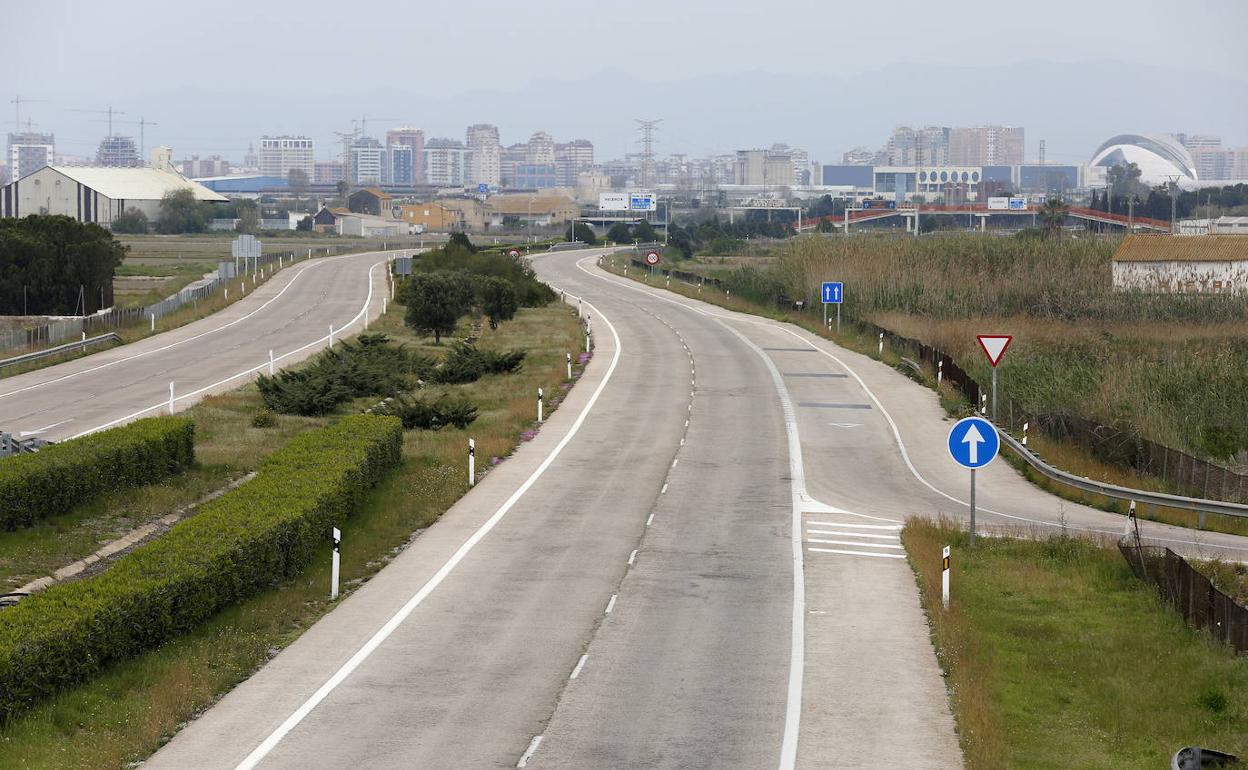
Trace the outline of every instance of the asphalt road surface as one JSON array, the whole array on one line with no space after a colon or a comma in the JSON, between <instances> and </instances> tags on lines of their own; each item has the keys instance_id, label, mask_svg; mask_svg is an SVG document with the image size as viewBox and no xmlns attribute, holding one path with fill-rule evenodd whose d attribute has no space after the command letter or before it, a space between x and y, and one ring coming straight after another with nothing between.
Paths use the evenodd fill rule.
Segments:
<instances>
[{"instance_id":1,"label":"asphalt road surface","mask_svg":"<svg viewBox=\"0 0 1248 770\"><path fill-rule=\"evenodd\" d=\"M376 252L303 261L278 272L221 312L176 329L75 360L0 380L0 430L56 440L70 438L138 418L169 412L170 386L173 382L174 411L184 410L206 395L232 390L268 368L272 350L276 368L304 359L328 345L331 325L336 338L361 331L365 317L377 318L388 295L385 261L395 252Z\"/></svg>"},{"instance_id":2,"label":"asphalt road surface","mask_svg":"<svg viewBox=\"0 0 1248 770\"><path fill-rule=\"evenodd\" d=\"M967 475L945 455L948 424L932 393L888 368L788 326L730 312L606 274L593 265L599 251L541 254L534 265L591 319L596 352L582 380L536 436L500 465L381 572L146 762L148 768L806 768L957 768L961 757L943 685L897 530L908 515L966 517ZM1036 489L1000 461L979 473L980 522L984 527L1049 531L1059 526L1118 535L1123 518L1058 500ZM368 285L381 292L372 255L344 260L322 275L344 321L364 306ZM106 421L160 400L167 378L232 355L226 350L175 364L152 352L152 390L82 421ZM1144 523L1144 533L1182 551L1246 557L1244 540ZM49 422L57 383L47 382L41 403L28 402L21 426ZM268 355L267 342L203 378L201 388ZM106 388L85 373L64 381L97 394ZM237 346L272 326L239 324ZM312 326L332 322L306 298L297 309L318 314Z\"/></svg>"}]
</instances>

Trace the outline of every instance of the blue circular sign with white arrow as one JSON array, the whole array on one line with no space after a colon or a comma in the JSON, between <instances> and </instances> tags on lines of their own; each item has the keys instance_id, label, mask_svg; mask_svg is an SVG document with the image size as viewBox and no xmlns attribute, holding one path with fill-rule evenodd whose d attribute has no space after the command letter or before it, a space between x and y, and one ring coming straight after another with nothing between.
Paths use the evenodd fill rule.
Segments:
<instances>
[{"instance_id":1,"label":"blue circular sign with white arrow","mask_svg":"<svg viewBox=\"0 0 1248 770\"><path fill-rule=\"evenodd\" d=\"M948 436L948 451L953 460L964 467L971 469L976 469L987 465L995 459L1000 449L1000 440L995 426L987 420L979 417L966 417L954 424Z\"/></svg>"}]
</instances>

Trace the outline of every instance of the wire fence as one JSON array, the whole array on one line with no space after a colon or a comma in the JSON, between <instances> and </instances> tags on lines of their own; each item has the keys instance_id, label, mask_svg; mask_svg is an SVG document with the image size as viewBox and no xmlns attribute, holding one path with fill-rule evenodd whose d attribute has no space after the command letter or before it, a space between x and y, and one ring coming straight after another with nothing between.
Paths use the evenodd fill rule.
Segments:
<instances>
[{"instance_id":1,"label":"wire fence","mask_svg":"<svg viewBox=\"0 0 1248 770\"><path fill-rule=\"evenodd\" d=\"M184 307L209 298L229 282L230 274L223 279L219 274L205 283L184 288L176 294L145 307L117 308L88 316L60 318L23 328L0 331L0 352L24 352L54 345L66 341L151 322L153 316L158 320ZM358 250L358 246L330 246L307 250L274 252L248 261L251 271L276 263L280 259L284 262L300 257L307 257L312 254L331 255L345 251ZM222 261L232 268L234 264L232 258Z\"/></svg>"},{"instance_id":2,"label":"wire fence","mask_svg":"<svg viewBox=\"0 0 1248 770\"><path fill-rule=\"evenodd\" d=\"M1214 639L1230 645L1239 653L1248 652L1248 608L1238 605L1231 597L1217 589L1206 576L1195 569L1183 558L1168 548L1138 545L1127 539L1119 542L1119 549L1137 578L1155 584L1164 599L1174 607L1191 627L1207 630Z\"/></svg>"},{"instance_id":3,"label":"wire fence","mask_svg":"<svg viewBox=\"0 0 1248 770\"><path fill-rule=\"evenodd\" d=\"M1036 412L1005 395L998 403L997 423L1010 432L1020 432L1025 422L1032 434L1039 433L1055 440L1070 442L1086 448L1099 460L1161 479L1174 490L1183 495L1229 502L1248 503L1248 475L1153 441L1136 433L1073 414ZM867 321L842 318L842 324L872 338L882 335L887 349L900 355L928 364L956 389L973 405L979 405L989 389L979 383L948 354L916 339L900 335ZM689 283L723 288L721 280L657 266L656 271ZM775 297L777 307L793 310L793 302L787 297ZM645 263L635 257L630 259L632 266L646 268Z\"/></svg>"}]
</instances>

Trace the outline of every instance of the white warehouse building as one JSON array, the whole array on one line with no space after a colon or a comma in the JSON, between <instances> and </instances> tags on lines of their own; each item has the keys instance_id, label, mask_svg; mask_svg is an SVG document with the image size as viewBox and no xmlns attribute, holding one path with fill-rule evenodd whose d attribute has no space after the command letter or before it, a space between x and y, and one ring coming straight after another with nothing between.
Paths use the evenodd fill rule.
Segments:
<instances>
[{"instance_id":1,"label":"white warehouse building","mask_svg":"<svg viewBox=\"0 0 1248 770\"><path fill-rule=\"evenodd\" d=\"M70 216L81 222L110 226L114 218L124 211L132 208L140 210L152 221L159 215L160 202L166 193L181 189L189 189L199 201L224 202L228 199L202 185L190 181L172 171L145 167L47 166L5 186L0 191L0 217L22 217L34 214L50 214Z\"/></svg>"}]
</instances>

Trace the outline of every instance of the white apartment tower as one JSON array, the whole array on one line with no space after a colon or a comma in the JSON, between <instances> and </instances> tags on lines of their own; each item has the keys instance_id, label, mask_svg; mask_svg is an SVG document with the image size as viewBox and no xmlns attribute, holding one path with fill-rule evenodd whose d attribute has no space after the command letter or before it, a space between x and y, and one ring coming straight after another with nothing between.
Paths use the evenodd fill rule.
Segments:
<instances>
[{"instance_id":1,"label":"white apartment tower","mask_svg":"<svg viewBox=\"0 0 1248 770\"><path fill-rule=\"evenodd\" d=\"M311 138L303 136L265 136L260 139L258 163L260 173L265 176L286 177L291 169L296 168L304 172L308 179L312 179L315 172L314 143Z\"/></svg>"},{"instance_id":2,"label":"white apartment tower","mask_svg":"<svg viewBox=\"0 0 1248 770\"><path fill-rule=\"evenodd\" d=\"M467 128L466 140L469 162L468 183L473 184L486 184L496 188L501 182L501 160L502 150L497 127L489 124L475 124Z\"/></svg>"}]
</instances>

